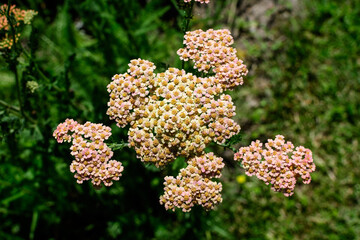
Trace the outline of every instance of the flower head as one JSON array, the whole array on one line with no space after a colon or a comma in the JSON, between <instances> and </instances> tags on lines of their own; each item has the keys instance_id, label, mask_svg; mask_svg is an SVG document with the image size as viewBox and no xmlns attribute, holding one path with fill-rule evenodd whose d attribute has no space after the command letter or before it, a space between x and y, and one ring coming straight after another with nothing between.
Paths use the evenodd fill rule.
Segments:
<instances>
[{"instance_id":1,"label":"flower head","mask_svg":"<svg viewBox=\"0 0 360 240\"><path fill-rule=\"evenodd\" d=\"M236 49L231 47L234 41L229 30L225 29L217 30L210 29L205 32L201 30L191 31L187 32L184 38L184 43L185 47L178 50L177 53L180 57L180 59L185 61L192 60L194 63L194 68L201 72L207 73L211 71L215 73L215 77L218 79L225 89L232 89L237 86L243 84L243 78L247 73L248 71L242 60L238 59L236 55Z\"/></svg>"},{"instance_id":2,"label":"flower head","mask_svg":"<svg viewBox=\"0 0 360 240\"><path fill-rule=\"evenodd\" d=\"M60 123L54 132L53 135L60 144L64 141L72 142L72 146L70 147L71 153L75 158L70 166L70 171L74 173L78 183L80 184L87 180L91 180L94 187L101 187L101 182L106 186L111 186L114 180L119 180L119 178L122 174L123 168L121 162L115 160L111 160L113 153L111 149L103 142L111 136L111 129L101 124L96 124L88 122L82 125L71 119L66 119L65 123Z\"/></svg>"},{"instance_id":3,"label":"flower head","mask_svg":"<svg viewBox=\"0 0 360 240\"><path fill-rule=\"evenodd\" d=\"M222 188L221 183L209 180L212 178L219 178L224 165L222 158L216 157L212 152L198 157L192 158L188 160L188 166L180 170L180 172L176 178L169 176L165 177L164 186L164 194L160 198L160 204L164 204L165 209L175 211L176 208L180 208L184 212L189 212L194 205L199 205L208 210L213 209L218 204L222 202L221 194Z\"/></svg>"},{"instance_id":4,"label":"flower head","mask_svg":"<svg viewBox=\"0 0 360 240\"><path fill-rule=\"evenodd\" d=\"M259 140L252 142L250 146L246 147L241 147L234 157L235 161L240 161L245 169L245 173L249 176L255 176L266 183L271 185L273 190L277 192L282 192L285 196L289 196L293 195L296 182L298 178L302 179L303 183L308 184L310 183L311 179L310 173L315 171L315 164L314 164L311 151L301 146L294 148L294 145L290 142L285 142L285 138L281 135L277 135L274 140L270 138L263 149L263 145Z\"/></svg>"}]
</instances>

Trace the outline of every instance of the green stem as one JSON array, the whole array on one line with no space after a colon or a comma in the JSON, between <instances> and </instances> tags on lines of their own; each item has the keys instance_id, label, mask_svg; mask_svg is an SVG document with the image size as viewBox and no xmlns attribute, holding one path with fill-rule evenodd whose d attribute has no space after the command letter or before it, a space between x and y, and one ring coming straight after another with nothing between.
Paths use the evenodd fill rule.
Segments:
<instances>
[{"instance_id":1,"label":"green stem","mask_svg":"<svg viewBox=\"0 0 360 240\"><path fill-rule=\"evenodd\" d=\"M36 210L33 212L31 224L30 228L29 239L32 240L34 239L36 227L37 225L39 214L37 210Z\"/></svg>"},{"instance_id":2,"label":"green stem","mask_svg":"<svg viewBox=\"0 0 360 240\"><path fill-rule=\"evenodd\" d=\"M126 147L127 147L131 146L128 144L130 143L124 142L120 143L109 143L108 145L113 151L118 150L120 150Z\"/></svg>"},{"instance_id":3,"label":"green stem","mask_svg":"<svg viewBox=\"0 0 360 240\"><path fill-rule=\"evenodd\" d=\"M186 13L183 24L184 28L183 26L183 34L185 35L186 33L189 29L189 25L192 18L192 14L194 3L194 1L191 1L189 6L186 9Z\"/></svg>"},{"instance_id":4,"label":"green stem","mask_svg":"<svg viewBox=\"0 0 360 240\"><path fill-rule=\"evenodd\" d=\"M2 100L0 100L0 105L1 105L11 110L18 112L20 112L20 109L17 107L9 104Z\"/></svg>"},{"instance_id":5,"label":"green stem","mask_svg":"<svg viewBox=\"0 0 360 240\"><path fill-rule=\"evenodd\" d=\"M14 27L13 22L10 16L10 12L11 0L8 0L8 7L5 15L10 26L13 42L12 50L15 54L11 57L9 65L11 71L14 73L15 77L15 81L17 92L19 104L19 113L20 111L22 117L29 121L33 123L37 122L34 120L26 114L25 113L23 107L23 102L21 96L20 80L19 78L17 69L18 61L19 54L16 41L16 32ZM6 104L6 103L2 101L2 105ZM10 109L14 110L15 109L10 107Z\"/></svg>"},{"instance_id":6,"label":"green stem","mask_svg":"<svg viewBox=\"0 0 360 240\"><path fill-rule=\"evenodd\" d=\"M13 22L10 16L10 11L11 1L9 0L8 3L8 7L5 15L10 26L13 42L13 44L12 49L14 53L15 51L15 55L11 56L10 62L9 66L11 71L14 73L15 77L15 81L17 92L18 101L19 101L20 112L24 117L24 113L23 109L21 96L20 83L17 70L17 66L18 62L17 59L19 55L17 50L16 37L16 32L14 27Z\"/></svg>"},{"instance_id":7,"label":"green stem","mask_svg":"<svg viewBox=\"0 0 360 240\"><path fill-rule=\"evenodd\" d=\"M0 105L1 105L13 111L13 113L19 117L23 117L29 121L34 124L36 124L36 121L24 113L24 115L18 114L21 113L20 108L17 107L9 104L6 102L2 100L0 100Z\"/></svg>"},{"instance_id":8,"label":"green stem","mask_svg":"<svg viewBox=\"0 0 360 240\"><path fill-rule=\"evenodd\" d=\"M16 40L15 29L12 23L12 19L10 17L10 10L11 2L12 1L8 0L8 6L6 14L5 13L8 22L10 25L13 40L13 44L16 52Z\"/></svg>"},{"instance_id":9,"label":"green stem","mask_svg":"<svg viewBox=\"0 0 360 240\"><path fill-rule=\"evenodd\" d=\"M15 75L15 80L18 98L19 102L19 106L21 114L24 115L24 112L22 102L21 96L20 81L18 76L17 67L17 59L16 62L12 62L10 66L11 71L13 71Z\"/></svg>"},{"instance_id":10,"label":"green stem","mask_svg":"<svg viewBox=\"0 0 360 240\"><path fill-rule=\"evenodd\" d=\"M189 29L189 25L192 18L192 14L194 3L194 1L191 1L187 7L186 10L186 14L183 21L183 35L187 34L186 33ZM183 61L182 59L182 69L184 69L185 63L184 59ZM183 44L183 47L185 47L185 44Z\"/></svg>"}]
</instances>

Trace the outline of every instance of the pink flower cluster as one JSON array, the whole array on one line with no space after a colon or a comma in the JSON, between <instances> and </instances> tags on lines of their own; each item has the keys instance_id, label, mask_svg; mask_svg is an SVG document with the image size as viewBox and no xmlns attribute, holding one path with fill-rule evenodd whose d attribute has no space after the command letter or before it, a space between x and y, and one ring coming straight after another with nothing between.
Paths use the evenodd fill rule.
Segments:
<instances>
[{"instance_id":1,"label":"pink flower cluster","mask_svg":"<svg viewBox=\"0 0 360 240\"><path fill-rule=\"evenodd\" d=\"M236 55L236 49L229 46L234 42L229 30L225 29L217 30L210 29L205 32L201 30L187 32L184 38L184 42L185 47L178 50L177 53L180 57L180 59L185 61L192 60L194 63L194 68L207 73L211 71L215 73L215 78L218 79L225 89L232 89L237 86L243 84L243 78L248 72L248 71L242 60L238 59Z\"/></svg>"},{"instance_id":2,"label":"pink flower cluster","mask_svg":"<svg viewBox=\"0 0 360 240\"><path fill-rule=\"evenodd\" d=\"M72 146L70 147L71 153L75 158L70 166L70 171L74 173L78 183L80 184L87 180L91 180L94 187L101 187L101 182L106 186L111 186L114 180L119 180L119 178L122 174L123 168L121 162L114 160L110 160L113 155L112 150L103 142L111 136L111 130L109 127L98 124L87 122L83 125L71 119L66 119L65 123L60 123L54 132L53 135L59 143L66 142L72 142Z\"/></svg>"},{"instance_id":3,"label":"pink flower cluster","mask_svg":"<svg viewBox=\"0 0 360 240\"><path fill-rule=\"evenodd\" d=\"M194 205L199 205L208 210L213 209L218 204L222 202L221 194L222 188L222 184L210 180L210 178L219 178L224 165L222 158L214 156L214 153L209 153L202 156L189 159L187 168L181 169L179 175L175 178L171 176L165 177L164 188L164 194L160 198L160 204L164 204L166 209L175 211L176 208L180 208L184 212L189 212Z\"/></svg>"},{"instance_id":4,"label":"pink flower cluster","mask_svg":"<svg viewBox=\"0 0 360 240\"><path fill-rule=\"evenodd\" d=\"M235 114L235 107L230 96L223 94L224 87L217 78L211 77L204 78L198 77L179 69L171 68L162 73L154 74L155 67L153 63L145 60L138 59L131 61L127 73L113 76L113 80L108 86L110 97L107 114L116 121L119 127L124 127L130 123L129 136L129 145L135 148L137 155L142 161L153 163L158 167L163 166L172 161L179 156L190 157L202 155L206 146L211 140L221 144L240 131L240 127L232 118Z\"/></svg>"},{"instance_id":5,"label":"pink flower cluster","mask_svg":"<svg viewBox=\"0 0 360 240\"><path fill-rule=\"evenodd\" d=\"M248 176L255 176L267 184L271 184L274 191L281 192L287 197L292 195L294 190L297 179L300 177L305 184L309 184L311 180L310 172L315 171L315 165L313 161L311 150L307 149L302 146L296 147L294 150L294 146L290 141L285 142L283 135L277 135L274 140L269 139L265 145L265 149L262 148L262 143L258 140L247 147L241 147L234 157L235 160L241 162Z\"/></svg>"},{"instance_id":6,"label":"pink flower cluster","mask_svg":"<svg viewBox=\"0 0 360 240\"><path fill-rule=\"evenodd\" d=\"M208 4L210 1L211 0L194 0L197 2L204 3ZM191 2L191 0L184 0L185 3Z\"/></svg>"}]
</instances>

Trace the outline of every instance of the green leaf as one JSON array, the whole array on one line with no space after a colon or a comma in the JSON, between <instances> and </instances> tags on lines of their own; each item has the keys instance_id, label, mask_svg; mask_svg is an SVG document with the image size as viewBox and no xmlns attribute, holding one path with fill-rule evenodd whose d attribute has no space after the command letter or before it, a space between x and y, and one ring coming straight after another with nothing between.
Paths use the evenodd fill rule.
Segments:
<instances>
[{"instance_id":1,"label":"green leaf","mask_svg":"<svg viewBox=\"0 0 360 240\"><path fill-rule=\"evenodd\" d=\"M230 146L234 145L238 143L242 140L242 133L237 133L239 134L234 135L224 143L224 146Z\"/></svg>"}]
</instances>

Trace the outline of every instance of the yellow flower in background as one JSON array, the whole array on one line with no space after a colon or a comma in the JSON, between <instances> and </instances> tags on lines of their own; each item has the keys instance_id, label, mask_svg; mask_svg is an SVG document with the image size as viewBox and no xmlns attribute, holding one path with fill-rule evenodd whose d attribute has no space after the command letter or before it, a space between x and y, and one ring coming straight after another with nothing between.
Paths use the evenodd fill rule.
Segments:
<instances>
[{"instance_id":1,"label":"yellow flower in background","mask_svg":"<svg viewBox=\"0 0 360 240\"><path fill-rule=\"evenodd\" d=\"M246 175L239 175L236 177L236 181L240 184L242 184L246 182Z\"/></svg>"}]
</instances>

